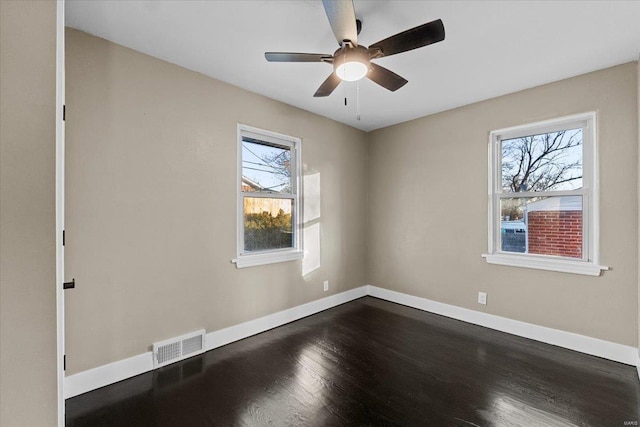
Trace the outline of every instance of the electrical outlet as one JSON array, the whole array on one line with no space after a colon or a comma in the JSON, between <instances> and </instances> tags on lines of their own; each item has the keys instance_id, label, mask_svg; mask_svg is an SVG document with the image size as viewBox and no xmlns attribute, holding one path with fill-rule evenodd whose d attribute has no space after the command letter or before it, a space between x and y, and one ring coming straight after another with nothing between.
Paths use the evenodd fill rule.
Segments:
<instances>
[{"instance_id":1,"label":"electrical outlet","mask_svg":"<svg viewBox=\"0 0 640 427\"><path fill-rule=\"evenodd\" d=\"M478 303L484 305L488 304L487 303L487 293L485 292L479 292L478 295Z\"/></svg>"},{"instance_id":2,"label":"electrical outlet","mask_svg":"<svg viewBox=\"0 0 640 427\"><path fill-rule=\"evenodd\" d=\"M324 282L324 290L325 292L329 290L329 282L330 281L326 280Z\"/></svg>"}]
</instances>

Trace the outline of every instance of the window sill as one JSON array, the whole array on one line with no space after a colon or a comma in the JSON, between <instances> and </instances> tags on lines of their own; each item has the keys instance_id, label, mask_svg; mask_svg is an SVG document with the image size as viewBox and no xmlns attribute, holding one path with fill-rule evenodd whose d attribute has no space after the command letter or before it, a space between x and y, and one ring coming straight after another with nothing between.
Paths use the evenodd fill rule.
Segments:
<instances>
[{"instance_id":1,"label":"window sill","mask_svg":"<svg viewBox=\"0 0 640 427\"><path fill-rule=\"evenodd\" d=\"M256 266L277 263L291 261L301 259L304 257L304 251L296 250L291 250L289 251L273 252L248 255L242 255L235 259L231 260L232 263L235 263L237 268L243 268Z\"/></svg>"},{"instance_id":2,"label":"window sill","mask_svg":"<svg viewBox=\"0 0 640 427\"><path fill-rule=\"evenodd\" d=\"M610 268L603 266L588 262L580 261L574 261L563 259L545 258L541 257L503 254L483 254L483 256L489 264L493 264L544 270L585 275L594 276L600 276L601 272Z\"/></svg>"}]
</instances>

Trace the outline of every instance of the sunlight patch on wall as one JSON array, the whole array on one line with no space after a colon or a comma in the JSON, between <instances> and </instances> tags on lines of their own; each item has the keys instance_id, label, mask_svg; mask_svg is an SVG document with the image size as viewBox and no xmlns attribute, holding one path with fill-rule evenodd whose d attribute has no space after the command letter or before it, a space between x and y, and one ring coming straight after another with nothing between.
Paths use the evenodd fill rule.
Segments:
<instances>
[{"instance_id":1,"label":"sunlight patch on wall","mask_svg":"<svg viewBox=\"0 0 640 427\"><path fill-rule=\"evenodd\" d=\"M320 227L321 207L320 184L320 175L317 171L304 175L303 184L304 221L303 236L303 244L305 252L305 256L302 261L302 272L303 278L318 269L321 265L320 246Z\"/></svg>"},{"instance_id":2,"label":"sunlight patch on wall","mask_svg":"<svg viewBox=\"0 0 640 427\"><path fill-rule=\"evenodd\" d=\"M321 213L320 198L320 174L316 172L310 174L304 175L303 182L304 215L304 219L305 225L320 218Z\"/></svg>"},{"instance_id":3,"label":"sunlight patch on wall","mask_svg":"<svg viewBox=\"0 0 640 427\"><path fill-rule=\"evenodd\" d=\"M306 276L320 267L321 264L320 259L320 223L316 221L316 223L306 226L303 231L303 235L305 251L305 255L302 261L302 275Z\"/></svg>"}]
</instances>

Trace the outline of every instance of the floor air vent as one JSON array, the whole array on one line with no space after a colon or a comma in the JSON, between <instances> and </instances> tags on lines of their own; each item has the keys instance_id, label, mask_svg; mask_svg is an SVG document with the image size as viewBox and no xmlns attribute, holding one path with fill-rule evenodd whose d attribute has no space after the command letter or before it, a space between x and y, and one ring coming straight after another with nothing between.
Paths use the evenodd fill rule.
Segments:
<instances>
[{"instance_id":1,"label":"floor air vent","mask_svg":"<svg viewBox=\"0 0 640 427\"><path fill-rule=\"evenodd\" d=\"M204 352L205 348L205 330L201 330L153 344L153 357L154 369Z\"/></svg>"}]
</instances>

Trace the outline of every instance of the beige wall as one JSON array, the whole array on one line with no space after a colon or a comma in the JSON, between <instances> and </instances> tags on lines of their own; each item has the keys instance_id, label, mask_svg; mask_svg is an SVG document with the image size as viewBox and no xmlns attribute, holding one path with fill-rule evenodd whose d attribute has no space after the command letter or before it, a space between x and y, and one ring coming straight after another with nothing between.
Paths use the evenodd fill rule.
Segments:
<instances>
[{"instance_id":1,"label":"beige wall","mask_svg":"<svg viewBox=\"0 0 640 427\"><path fill-rule=\"evenodd\" d=\"M201 328L210 332L365 284L366 204L366 133L286 105L69 28L67 32L66 249L66 276L76 278L77 289L66 293L67 375L148 351L151 343ZM305 180L306 249L320 256L319 268L297 261L238 270L230 261L236 252L236 226L237 122L302 138L302 155ZM322 292L322 280L330 280L330 293Z\"/></svg>"},{"instance_id":2,"label":"beige wall","mask_svg":"<svg viewBox=\"0 0 640 427\"><path fill-rule=\"evenodd\" d=\"M639 60L636 65L637 75L637 86L638 124L638 145L639 149L638 158L638 220L639 226L638 243L639 247L638 260L638 311L638 318L637 320L638 324L638 367L637 365L639 376L640 374L640 53L639 55Z\"/></svg>"},{"instance_id":3,"label":"beige wall","mask_svg":"<svg viewBox=\"0 0 640 427\"><path fill-rule=\"evenodd\" d=\"M76 278L78 288L66 294L68 375L147 351L152 342L200 328L216 330L323 297L322 280L331 280L331 294L367 283L476 310L629 345L638 343L638 293L637 112L635 63L615 67L419 119L368 134L74 30L67 30L67 276ZM592 110L598 111L601 161L601 262L613 268L600 278L489 265L480 257L487 247L487 139L490 130ZM294 262L238 270L229 262L235 255L236 123L241 123L301 137L305 179L306 249L321 255L319 268ZM475 302L478 290L489 292L489 305L481 306Z\"/></svg>"},{"instance_id":4,"label":"beige wall","mask_svg":"<svg viewBox=\"0 0 640 427\"><path fill-rule=\"evenodd\" d=\"M478 103L376 131L370 134L369 167L369 206L368 277L371 284L445 303L632 346L637 346L638 290L638 131L636 63L630 63ZM488 135L491 130L593 110L598 111L601 199L601 263L612 268L600 278L487 264L480 254L487 252L487 163ZM488 291L488 305L482 306L476 303L478 291Z\"/></svg>"},{"instance_id":5,"label":"beige wall","mask_svg":"<svg viewBox=\"0 0 640 427\"><path fill-rule=\"evenodd\" d=\"M55 112L56 90L56 2L4 1L0 2L0 366L0 423L3 427L57 425L56 327L55 186Z\"/></svg>"}]
</instances>

